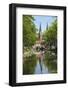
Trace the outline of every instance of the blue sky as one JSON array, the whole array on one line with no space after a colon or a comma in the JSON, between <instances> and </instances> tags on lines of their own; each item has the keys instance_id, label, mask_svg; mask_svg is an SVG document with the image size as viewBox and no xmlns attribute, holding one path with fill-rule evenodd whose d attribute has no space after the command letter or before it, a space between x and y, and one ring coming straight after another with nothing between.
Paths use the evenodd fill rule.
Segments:
<instances>
[{"instance_id":1,"label":"blue sky","mask_svg":"<svg viewBox=\"0 0 68 90\"><path fill-rule=\"evenodd\" d=\"M34 16L35 20L34 22L38 29L39 29L40 25L41 22L42 33L45 29L46 31L47 23L48 25L48 26L58 17L54 16Z\"/></svg>"}]
</instances>

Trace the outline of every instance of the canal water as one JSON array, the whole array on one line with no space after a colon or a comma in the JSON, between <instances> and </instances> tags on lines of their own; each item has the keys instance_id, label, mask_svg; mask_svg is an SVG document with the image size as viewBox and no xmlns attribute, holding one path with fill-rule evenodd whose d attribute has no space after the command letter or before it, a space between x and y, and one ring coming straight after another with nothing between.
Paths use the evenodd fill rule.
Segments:
<instances>
[{"instance_id":1,"label":"canal water","mask_svg":"<svg viewBox=\"0 0 68 90\"><path fill-rule=\"evenodd\" d=\"M57 73L57 57L56 53L53 52L49 53L51 52L47 52L45 53L40 53L32 55L28 57L24 57L23 64L23 74L25 75L38 74L44 74L53 73Z\"/></svg>"}]
</instances>

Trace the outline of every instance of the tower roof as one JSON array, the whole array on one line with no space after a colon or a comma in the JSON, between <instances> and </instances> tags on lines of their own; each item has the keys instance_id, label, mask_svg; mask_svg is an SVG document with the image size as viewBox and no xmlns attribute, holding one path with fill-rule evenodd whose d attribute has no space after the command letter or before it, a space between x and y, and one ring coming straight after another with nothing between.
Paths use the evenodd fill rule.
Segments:
<instances>
[{"instance_id":1,"label":"tower roof","mask_svg":"<svg viewBox=\"0 0 68 90\"><path fill-rule=\"evenodd\" d=\"M41 30L41 24L40 22L39 33L39 38L40 40Z\"/></svg>"},{"instance_id":2,"label":"tower roof","mask_svg":"<svg viewBox=\"0 0 68 90\"><path fill-rule=\"evenodd\" d=\"M48 24L47 22L46 30L48 30Z\"/></svg>"}]
</instances>

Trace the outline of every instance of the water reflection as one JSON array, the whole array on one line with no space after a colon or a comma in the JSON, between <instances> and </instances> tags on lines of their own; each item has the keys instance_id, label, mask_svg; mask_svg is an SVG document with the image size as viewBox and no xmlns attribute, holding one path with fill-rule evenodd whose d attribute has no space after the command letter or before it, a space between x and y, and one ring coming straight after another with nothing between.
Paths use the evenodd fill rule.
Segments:
<instances>
[{"instance_id":1,"label":"water reflection","mask_svg":"<svg viewBox=\"0 0 68 90\"><path fill-rule=\"evenodd\" d=\"M51 51L48 51L44 53L41 52L37 54L29 56L30 57L24 57L23 68L23 74L26 75L30 74L28 75L33 74L42 74L53 73L57 73L57 56L55 52Z\"/></svg>"},{"instance_id":2,"label":"water reflection","mask_svg":"<svg viewBox=\"0 0 68 90\"><path fill-rule=\"evenodd\" d=\"M49 52L49 51L45 53L45 57L43 61L44 61L44 65L48 67L48 72L51 73L57 73L57 57L56 53L52 52Z\"/></svg>"},{"instance_id":3,"label":"water reflection","mask_svg":"<svg viewBox=\"0 0 68 90\"><path fill-rule=\"evenodd\" d=\"M24 58L23 67L23 74L34 74L35 69L36 65L36 60L37 60L35 55L31 55L33 56L26 57Z\"/></svg>"}]
</instances>

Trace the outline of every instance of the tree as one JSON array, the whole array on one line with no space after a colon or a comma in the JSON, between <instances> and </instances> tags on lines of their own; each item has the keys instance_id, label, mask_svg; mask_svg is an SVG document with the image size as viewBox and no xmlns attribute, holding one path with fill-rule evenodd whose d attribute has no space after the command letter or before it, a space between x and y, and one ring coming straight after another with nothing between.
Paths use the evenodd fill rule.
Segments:
<instances>
[{"instance_id":1,"label":"tree","mask_svg":"<svg viewBox=\"0 0 68 90\"><path fill-rule=\"evenodd\" d=\"M23 42L25 43L23 43L25 47L30 47L35 43L36 39L36 28L34 22L34 17L31 15L23 15Z\"/></svg>"},{"instance_id":2,"label":"tree","mask_svg":"<svg viewBox=\"0 0 68 90\"><path fill-rule=\"evenodd\" d=\"M56 48L57 40L57 20L56 20L51 24L52 25L47 28L49 29L45 31L43 35L43 37L45 41L45 43L51 47L53 44Z\"/></svg>"}]
</instances>

